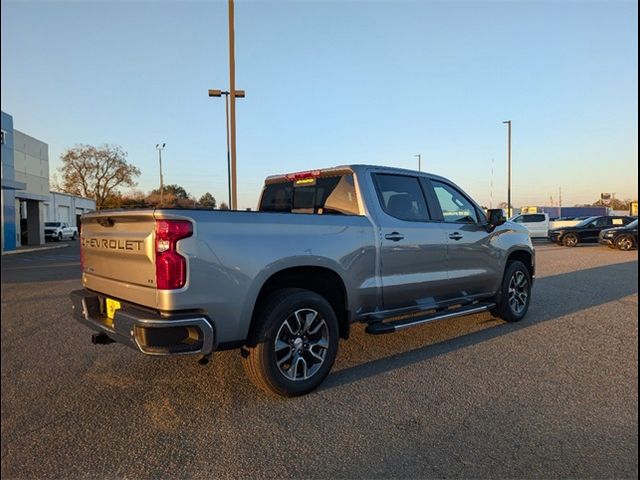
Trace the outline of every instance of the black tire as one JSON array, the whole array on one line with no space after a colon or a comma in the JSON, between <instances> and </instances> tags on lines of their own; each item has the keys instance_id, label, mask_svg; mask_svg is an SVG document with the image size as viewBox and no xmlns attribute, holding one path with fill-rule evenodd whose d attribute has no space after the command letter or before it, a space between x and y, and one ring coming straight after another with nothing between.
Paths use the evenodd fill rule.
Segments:
<instances>
[{"instance_id":1,"label":"black tire","mask_svg":"<svg viewBox=\"0 0 640 480\"><path fill-rule=\"evenodd\" d=\"M77 234L75 231L72 236L72 239L74 242L77 238Z\"/></svg>"},{"instance_id":2,"label":"black tire","mask_svg":"<svg viewBox=\"0 0 640 480\"><path fill-rule=\"evenodd\" d=\"M572 233L568 233L562 238L562 242L564 246L569 247L574 247L578 245L579 241L579 240L578 236Z\"/></svg>"},{"instance_id":3,"label":"black tire","mask_svg":"<svg viewBox=\"0 0 640 480\"><path fill-rule=\"evenodd\" d=\"M495 298L496 306L490 312L493 316L509 322L516 322L522 320L528 311L531 297L531 277L528 269L521 261L512 261L507 264L501 285L500 290ZM517 282L516 278L520 278L524 280L524 291L526 295L522 304L523 296L516 294L515 302L520 306L519 310L512 305L513 297L510 297L510 288L513 280Z\"/></svg>"},{"instance_id":4,"label":"black tire","mask_svg":"<svg viewBox=\"0 0 640 480\"><path fill-rule=\"evenodd\" d=\"M321 296L311 291L300 289L283 289L273 294L258 310L259 317L246 346L242 348L243 365L248 376L255 385L269 394L290 397L307 394L319 386L332 368L338 350L339 336L338 322L335 313L329 303ZM307 344L303 343L303 330L306 326L309 333L309 345L318 340L312 340L311 326L320 328L321 341L323 346L314 353L313 349L320 346L317 342L307 349ZM304 314L305 325L300 324L300 315ZM318 353L323 356L322 360L316 360ZM297 360L303 356L304 366ZM297 333L292 333L298 325ZM278 344L282 348L277 352ZM286 361L287 354L291 362ZM307 325L307 318L312 318ZM303 378L309 373L309 378ZM297 378L300 373L302 378Z\"/></svg>"},{"instance_id":5,"label":"black tire","mask_svg":"<svg viewBox=\"0 0 640 480\"><path fill-rule=\"evenodd\" d=\"M617 245L615 244L608 244L607 246L612 249L616 249L617 247Z\"/></svg>"},{"instance_id":6,"label":"black tire","mask_svg":"<svg viewBox=\"0 0 640 480\"><path fill-rule=\"evenodd\" d=\"M616 240L615 245L619 250L626 251L630 250L633 248L634 244L633 238L629 235L620 235Z\"/></svg>"},{"instance_id":7,"label":"black tire","mask_svg":"<svg viewBox=\"0 0 640 480\"><path fill-rule=\"evenodd\" d=\"M58 233L57 238L56 236L56 241L60 242L62 239L62 233Z\"/></svg>"}]
</instances>

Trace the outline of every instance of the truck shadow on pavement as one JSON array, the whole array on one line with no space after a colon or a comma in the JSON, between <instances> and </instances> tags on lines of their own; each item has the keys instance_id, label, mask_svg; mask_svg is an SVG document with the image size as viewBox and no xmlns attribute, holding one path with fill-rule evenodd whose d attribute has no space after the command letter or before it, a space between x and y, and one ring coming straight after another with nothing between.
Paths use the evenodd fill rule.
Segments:
<instances>
[{"instance_id":1,"label":"truck shadow on pavement","mask_svg":"<svg viewBox=\"0 0 640 480\"><path fill-rule=\"evenodd\" d=\"M389 335L373 336L365 334L363 328L357 324L353 326L351 339L342 343L334 371L326 379L320 390L330 389L385 373L459 350L553 320L587 309L619 300L638 292L638 261L621 263L565 273L536 279L533 289L532 305L525 319L517 323L508 323L494 318L487 313L429 324ZM412 346L417 347L410 350L405 349Z\"/></svg>"}]
</instances>

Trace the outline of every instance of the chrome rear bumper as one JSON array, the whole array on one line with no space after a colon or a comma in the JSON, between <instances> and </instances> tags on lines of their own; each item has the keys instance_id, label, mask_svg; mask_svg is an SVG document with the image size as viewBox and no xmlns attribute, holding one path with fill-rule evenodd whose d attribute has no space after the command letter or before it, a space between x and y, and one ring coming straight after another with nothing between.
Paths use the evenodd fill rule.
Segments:
<instances>
[{"instance_id":1,"label":"chrome rear bumper","mask_svg":"<svg viewBox=\"0 0 640 480\"><path fill-rule=\"evenodd\" d=\"M105 334L113 340L126 345L148 355L185 355L192 354L207 355L213 352L216 346L213 322L204 316L189 314L175 314L164 316L130 304L125 304L115 312L113 320L104 315L104 296L88 290L75 290L70 295L73 307L73 315L76 320L94 330Z\"/></svg>"}]
</instances>

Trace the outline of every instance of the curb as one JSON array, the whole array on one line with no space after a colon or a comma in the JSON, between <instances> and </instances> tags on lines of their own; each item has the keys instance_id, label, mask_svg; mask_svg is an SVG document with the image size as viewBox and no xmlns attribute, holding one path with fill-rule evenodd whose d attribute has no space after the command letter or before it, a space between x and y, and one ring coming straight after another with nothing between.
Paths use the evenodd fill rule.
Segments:
<instances>
[{"instance_id":1,"label":"curb","mask_svg":"<svg viewBox=\"0 0 640 480\"><path fill-rule=\"evenodd\" d=\"M65 248L70 246L69 244L51 246L32 248L28 249L14 250L3 252L2 255L11 255L22 254L41 251L51 250L56 249Z\"/></svg>"}]
</instances>

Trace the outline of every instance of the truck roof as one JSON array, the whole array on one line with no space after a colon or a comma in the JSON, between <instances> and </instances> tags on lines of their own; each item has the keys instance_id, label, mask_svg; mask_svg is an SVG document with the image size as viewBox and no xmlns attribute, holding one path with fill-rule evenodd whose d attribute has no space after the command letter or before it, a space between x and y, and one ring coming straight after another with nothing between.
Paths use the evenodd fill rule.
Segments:
<instances>
[{"instance_id":1,"label":"truck roof","mask_svg":"<svg viewBox=\"0 0 640 480\"><path fill-rule=\"evenodd\" d=\"M331 167L279 174L268 176L265 180L265 184L277 183L289 180L296 176L303 176L307 174L310 176L317 176L329 174L340 174L352 172L357 174L370 169L374 169L378 171L399 174L423 175L436 180L441 180L450 181L442 177L431 173L396 167L364 164L352 164L348 165L342 165Z\"/></svg>"}]
</instances>

